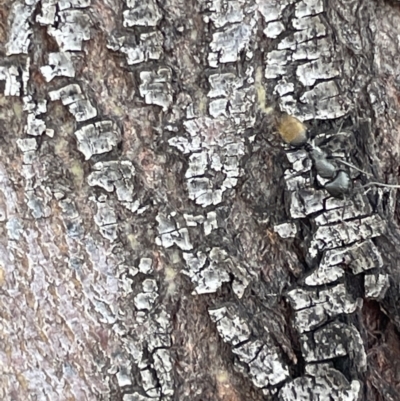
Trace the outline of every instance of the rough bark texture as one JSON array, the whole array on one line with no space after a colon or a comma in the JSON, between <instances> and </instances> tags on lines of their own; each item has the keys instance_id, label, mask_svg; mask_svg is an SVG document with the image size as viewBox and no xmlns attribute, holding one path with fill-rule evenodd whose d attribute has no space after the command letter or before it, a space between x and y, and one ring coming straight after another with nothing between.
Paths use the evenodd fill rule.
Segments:
<instances>
[{"instance_id":1,"label":"rough bark texture","mask_svg":"<svg viewBox=\"0 0 400 401\"><path fill-rule=\"evenodd\" d=\"M400 5L379 0L328 1L307 0L0 0L0 317L0 399L5 400L115 400L132 401L161 400L321 400L400 400L399 230L397 189L379 185L398 183L400 71L397 60L400 48ZM308 127L308 144L295 148L281 140L274 122L284 112L296 117ZM279 129L291 136L300 122Z\"/></svg>"}]
</instances>

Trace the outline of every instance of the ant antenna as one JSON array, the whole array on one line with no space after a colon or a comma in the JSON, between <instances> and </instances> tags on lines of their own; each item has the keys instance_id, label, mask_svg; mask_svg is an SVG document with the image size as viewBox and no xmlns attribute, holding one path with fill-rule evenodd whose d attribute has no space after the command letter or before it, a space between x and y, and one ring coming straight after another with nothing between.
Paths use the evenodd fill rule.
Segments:
<instances>
[{"instance_id":1,"label":"ant antenna","mask_svg":"<svg viewBox=\"0 0 400 401\"><path fill-rule=\"evenodd\" d=\"M386 187L390 188L399 189L400 187L400 185L392 184L388 184L377 182L370 182L362 186L364 187L373 186L373 185L381 187Z\"/></svg>"},{"instance_id":2,"label":"ant antenna","mask_svg":"<svg viewBox=\"0 0 400 401\"><path fill-rule=\"evenodd\" d=\"M373 181L369 182L361 187L367 187L375 185L375 186L391 188L395 188L399 189L400 185L394 184L387 184L379 182ZM337 159L336 161L347 166L356 170L367 176L372 177L373 177L373 174L365 172L364 170L360 169L352 164L340 159Z\"/></svg>"},{"instance_id":3,"label":"ant antenna","mask_svg":"<svg viewBox=\"0 0 400 401\"><path fill-rule=\"evenodd\" d=\"M373 174L365 172L365 171L357 167L352 164L341 159L336 159L336 161L347 166L356 170L364 174L364 175L372 177L373 175Z\"/></svg>"}]
</instances>

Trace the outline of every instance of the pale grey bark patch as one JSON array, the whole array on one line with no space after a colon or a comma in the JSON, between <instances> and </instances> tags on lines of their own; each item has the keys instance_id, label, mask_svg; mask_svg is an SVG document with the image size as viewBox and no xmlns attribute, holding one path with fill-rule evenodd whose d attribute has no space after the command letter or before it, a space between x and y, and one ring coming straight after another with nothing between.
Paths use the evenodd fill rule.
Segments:
<instances>
[{"instance_id":1,"label":"pale grey bark patch","mask_svg":"<svg viewBox=\"0 0 400 401\"><path fill-rule=\"evenodd\" d=\"M140 26L151 27L155 27L159 22L162 16L158 6L154 0L151 0L143 4L140 0L129 0L126 2L128 9L124 11L123 15L124 17L124 21L123 23L125 27Z\"/></svg>"},{"instance_id":2,"label":"pale grey bark patch","mask_svg":"<svg viewBox=\"0 0 400 401\"><path fill-rule=\"evenodd\" d=\"M353 298L347 291L343 284L339 284L331 289L321 291L298 289L290 291L287 296L293 308L296 312L294 314L294 327L301 333L315 329L335 316L343 314L350 314L356 311L361 305L361 300L353 300Z\"/></svg>"},{"instance_id":3,"label":"pale grey bark patch","mask_svg":"<svg viewBox=\"0 0 400 401\"><path fill-rule=\"evenodd\" d=\"M90 101L85 98L79 85L75 84L72 84L57 90L49 93L50 99L53 101L58 100L62 101L63 105L68 106L69 111L73 115L77 122L81 122L86 121L93 118L97 116L97 112L96 108L92 105Z\"/></svg>"},{"instance_id":4,"label":"pale grey bark patch","mask_svg":"<svg viewBox=\"0 0 400 401\"><path fill-rule=\"evenodd\" d=\"M154 60L159 60L163 54L163 35L159 32L140 33L138 44L129 42L129 36L121 36L111 37L107 46L110 49L114 51L119 51L126 55L127 65L133 65Z\"/></svg>"},{"instance_id":5,"label":"pale grey bark patch","mask_svg":"<svg viewBox=\"0 0 400 401\"><path fill-rule=\"evenodd\" d=\"M90 186L100 186L108 192L111 192L115 190L118 200L122 202L132 202L134 197L133 190L134 192L133 180L135 173L135 169L133 165L130 161L111 161L109 162L102 162L96 163L93 167L93 172L88 177L88 182Z\"/></svg>"},{"instance_id":6,"label":"pale grey bark patch","mask_svg":"<svg viewBox=\"0 0 400 401\"><path fill-rule=\"evenodd\" d=\"M0 67L0 80L4 80L5 82L5 88L4 95L7 96L19 96L21 87L19 80L16 78L19 78L19 74L18 70L16 66L12 66L8 67Z\"/></svg>"},{"instance_id":7,"label":"pale grey bark patch","mask_svg":"<svg viewBox=\"0 0 400 401\"><path fill-rule=\"evenodd\" d=\"M366 371L367 367L367 356L364 347L363 340L359 332L355 326L337 322L326 325L322 328L317 330L312 334L303 334L300 338L301 347L306 361L310 363L319 361L330 360L336 357L348 355L354 362L354 368L358 373Z\"/></svg>"},{"instance_id":8,"label":"pale grey bark patch","mask_svg":"<svg viewBox=\"0 0 400 401\"><path fill-rule=\"evenodd\" d=\"M168 68L159 68L156 72L150 71L142 71L140 74L141 83L139 86L140 95L145 99L146 104L152 104L160 106L165 110L167 110L172 101L171 86L171 70Z\"/></svg>"},{"instance_id":9,"label":"pale grey bark patch","mask_svg":"<svg viewBox=\"0 0 400 401\"><path fill-rule=\"evenodd\" d=\"M87 14L83 11L75 9L67 9L57 13L57 28L51 25L48 26L48 32L56 41L61 51L82 51L82 42L90 40L90 20Z\"/></svg>"},{"instance_id":10,"label":"pale grey bark patch","mask_svg":"<svg viewBox=\"0 0 400 401\"><path fill-rule=\"evenodd\" d=\"M317 397L321 400L344 401L359 401L362 396L362 390L360 382L356 380L349 382L342 373L328 366L323 366L317 365L315 368L309 369L308 375L297 378L292 382L284 385L279 395L280 401L291 401L295 399L300 401L304 401Z\"/></svg>"},{"instance_id":11,"label":"pale grey bark patch","mask_svg":"<svg viewBox=\"0 0 400 401\"><path fill-rule=\"evenodd\" d=\"M6 45L6 52L7 56L18 54L27 54L31 36L33 32L29 20L39 0L34 0L36 1L28 2L16 1L13 5L10 15L11 25L8 41Z\"/></svg>"},{"instance_id":12,"label":"pale grey bark patch","mask_svg":"<svg viewBox=\"0 0 400 401\"><path fill-rule=\"evenodd\" d=\"M99 228L102 236L112 242L116 240L118 235L117 230L118 230L117 217L113 206L108 203L109 201L105 195L101 195L98 199L93 198L93 200L96 204L97 211L94 217L94 221Z\"/></svg>"},{"instance_id":13,"label":"pale grey bark patch","mask_svg":"<svg viewBox=\"0 0 400 401\"><path fill-rule=\"evenodd\" d=\"M107 121L101 121L84 126L79 130L74 133L78 142L78 150L84 154L86 160L89 160L92 156L109 152L120 142L120 133L114 122L105 120ZM102 169L102 165L97 165L94 169ZM104 169L107 171L111 169Z\"/></svg>"},{"instance_id":14,"label":"pale grey bark patch","mask_svg":"<svg viewBox=\"0 0 400 401\"><path fill-rule=\"evenodd\" d=\"M49 82L56 77L59 76L71 77L71 78L75 77L75 70L72 62L72 58L70 52L59 52L55 53L49 53L48 58L48 65L40 67L40 71L45 78L47 82Z\"/></svg>"},{"instance_id":15,"label":"pale grey bark patch","mask_svg":"<svg viewBox=\"0 0 400 401\"><path fill-rule=\"evenodd\" d=\"M216 322L217 330L224 340L233 346L232 352L239 357L239 361L238 366L239 370L248 373L255 386L259 388L266 388L269 386L274 386L289 378L289 373L286 365L282 362L279 348L274 346L267 332L263 335L267 337L266 341L252 339L252 331L249 325L244 318L238 315L238 311L231 307L224 306L209 310L211 318Z\"/></svg>"},{"instance_id":16,"label":"pale grey bark patch","mask_svg":"<svg viewBox=\"0 0 400 401\"><path fill-rule=\"evenodd\" d=\"M293 223L283 223L274 227L274 231L278 233L281 238L292 238L296 236L297 232L297 226Z\"/></svg>"},{"instance_id":17,"label":"pale grey bark patch","mask_svg":"<svg viewBox=\"0 0 400 401\"><path fill-rule=\"evenodd\" d=\"M365 297L373 299L382 300L386 294L386 292L390 285L389 279L389 275L385 274L378 273L376 274L365 274Z\"/></svg>"},{"instance_id":18,"label":"pale grey bark patch","mask_svg":"<svg viewBox=\"0 0 400 401\"><path fill-rule=\"evenodd\" d=\"M310 255L314 257L317 253L327 249L340 247L358 241L376 237L385 233L386 226L384 221L377 215L370 216L353 221L335 224L328 226L320 226L315 233L310 248Z\"/></svg>"}]
</instances>

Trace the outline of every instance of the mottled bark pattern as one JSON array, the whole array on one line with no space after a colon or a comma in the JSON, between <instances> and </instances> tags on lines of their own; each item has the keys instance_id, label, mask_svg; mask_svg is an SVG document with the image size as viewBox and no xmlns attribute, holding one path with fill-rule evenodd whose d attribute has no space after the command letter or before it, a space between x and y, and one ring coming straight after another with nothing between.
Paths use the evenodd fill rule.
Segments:
<instances>
[{"instance_id":1,"label":"mottled bark pattern","mask_svg":"<svg viewBox=\"0 0 400 401\"><path fill-rule=\"evenodd\" d=\"M374 401L399 399L400 315L398 311L400 275L397 265L399 240L397 190L382 183L397 184L399 147L399 52L400 6L393 1L251 0L0 0L0 224L1 234L0 249L0 399L5 400L108 400L112 401L181 400ZM273 123L283 112L300 119L290 127L309 126L306 146L303 137L282 141Z\"/></svg>"}]
</instances>

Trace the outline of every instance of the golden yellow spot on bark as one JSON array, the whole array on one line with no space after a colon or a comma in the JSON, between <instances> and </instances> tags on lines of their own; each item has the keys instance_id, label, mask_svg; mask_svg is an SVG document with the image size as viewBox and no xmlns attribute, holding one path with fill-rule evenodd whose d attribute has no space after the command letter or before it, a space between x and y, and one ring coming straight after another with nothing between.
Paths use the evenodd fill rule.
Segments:
<instances>
[{"instance_id":1,"label":"golden yellow spot on bark","mask_svg":"<svg viewBox=\"0 0 400 401\"><path fill-rule=\"evenodd\" d=\"M174 268L170 266L166 266L164 269L165 279L167 286L167 295L171 296L175 294L176 290L176 286L177 272Z\"/></svg>"},{"instance_id":2,"label":"golden yellow spot on bark","mask_svg":"<svg viewBox=\"0 0 400 401\"><path fill-rule=\"evenodd\" d=\"M215 378L218 396L218 400L227 401L240 401L237 393L231 382L229 374L225 369L221 369L216 372Z\"/></svg>"},{"instance_id":3,"label":"golden yellow spot on bark","mask_svg":"<svg viewBox=\"0 0 400 401\"><path fill-rule=\"evenodd\" d=\"M81 188L84 182L84 172L82 166L80 162L76 160L74 160L70 162L69 170L73 177L74 182L76 186L76 187Z\"/></svg>"}]
</instances>

